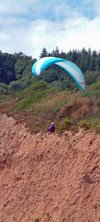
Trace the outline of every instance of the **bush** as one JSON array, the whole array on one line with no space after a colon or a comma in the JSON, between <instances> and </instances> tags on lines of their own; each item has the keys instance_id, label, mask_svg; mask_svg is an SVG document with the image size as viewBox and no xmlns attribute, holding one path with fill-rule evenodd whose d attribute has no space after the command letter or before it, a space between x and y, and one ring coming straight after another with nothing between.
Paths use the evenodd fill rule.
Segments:
<instances>
[{"instance_id":1,"label":"bush","mask_svg":"<svg viewBox=\"0 0 100 222\"><path fill-rule=\"evenodd\" d=\"M98 118L93 118L95 119L83 120L79 121L78 125L81 127L82 127L88 130L93 129L97 132L100 133L100 119Z\"/></svg>"},{"instance_id":2,"label":"bush","mask_svg":"<svg viewBox=\"0 0 100 222\"><path fill-rule=\"evenodd\" d=\"M57 127L59 132L62 133L66 130L69 130L71 127L73 123L73 119L64 119L63 121L59 123L58 127Z\"/></svg>"},{"instance_id":3,"label":"bush","mask_svg":"<svg viewBox=\"0 0 100 222\"><path fill-rule=\"evenodd\" d=\"M8 85L7 85L4 83L0 83L0 95L3 95L8 93Z\"/></svg>"},{"instance_id":4,"label":"bush","mask_svg":"<svg viewBox=\"0 0 100 222\"><path fill-rule=\"evenodd\" d=\"M35 222L39 222L40 219L37 217L38 218L34 218L34 220Z\"/></svg>"},{"instance_id":5,"label":"bush","mask_svg":"<svg viewBox=\"0 0 100 222\"><path fill-rule=\"evenodd\" d=\"M88 120L83 120L79 121L78 125L83 128L88 129L92 126L91 125Z\"/></svg>"}]
</instances>

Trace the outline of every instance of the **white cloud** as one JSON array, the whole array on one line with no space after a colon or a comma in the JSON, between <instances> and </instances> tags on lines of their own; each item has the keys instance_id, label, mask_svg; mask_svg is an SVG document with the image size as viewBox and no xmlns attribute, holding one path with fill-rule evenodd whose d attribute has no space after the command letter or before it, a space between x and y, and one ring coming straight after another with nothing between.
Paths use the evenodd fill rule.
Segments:
<instances>
[{"instance_id":1,"label":"white cloud","mask_svg":"<svg viewBox=\"0 0 100 222\"><path fill-rule=\"evenodd\" d=\"M29 12L29 7L35 5L33 4L39 0L18 0L20 1L16 0L18 1L14 0L0 0L0 14L7 14L5 13L10 14L22 14L20 13L24 14L28 12Z\"/></svg>"},{"instance_id":2,"label":"white cloud","mask_svg":"<svg viewBox=\"0 0 100 222\"><path fill-rule=\"evenodd\" d=\"M44 20L39 20L31 22L30 23L27 27L21 26L17 27L17 26L6 29L3 30L0 35L0 49L12 53L20 51L24 52L26 54L31 55L36 58L40 55L41 51L45 46L49 52L56 48L56 46L58 46L60 50L67 51L71 49L77 49L81 50L84 46L87 50L90 46L93 51L93 49L100 50L99 46L100 36L100 20L98 17L93 20L89 20L83 17L79 18L77 16L76 20L71 19L62 21L61 23Z\"/></svg>"},{"instance_id":3,"label":"white cloud","mask_svg":"<svg viewBox=\"0 0 100 222\"><path fill-rule=\"evenodd\" d=\"M90 47L93 51L95 48L98 52L100 50L99 46L100 32L100 19L98 18L93 19L95 20L89 20L85 18L76 18L78 19L73 22L74 21L69 21L68 31L67 29L66 29L63 36L65 37L61 38L61 41L59 41L59 48L62 49L62 48L67 51L71 49L76 49L81 50L84 46L87 50Z\"/></svg>"},{"instance_id":4,"label":"white cloud","mask_svg":"<svg viewBox=\"0 0 100 222\"><path fill-rule=\"evenodd\" d=\"M30 41L33 43L31 44L33 51L33 55L35 55L34 52L35 52L37 57L39 55L43 47L46 47L48 51L54 50L53 49L57 46L58 46L60 50L68 51L68 50L72 49L76 49L81 50L84 46L87 50L90 46L92 50L96 49L98 51L100 50L99 46L100 32L100 19L98 18L93 19L95 20L89 20L85 18L84 17L80 18L77 17L77 19L73 21L74 20L64 20L64 21L60 23L47 21L37 21L37 23L32 23L30 27L29 32L31 33L30 37ZM35 26L35 31L34 29Z\"/></svg>"},{"instance_id":5,"label":"white cloud","mask_svg":"<svg viewBox=\"0 0 100 222\"><path fill-rule=\"evenodd\" d=\"M24 24L26 26L28 23L27 19L26 21L25 18L22 18L14 16L15 17L10 16L6 18L7 17L0 16L0 25L2 28L3 29L7 29L12 27L16 27L17 25L17 27L21 25L23 26Z\"/></svg>"},{"instance_id":6,"label":"white cloud","mask_svg":"<svg viewBox=\"0 0 100 222\"><path fill-rule=\"evenodd\" d=\"M28 13L31 3L32 5L31 11L34 8L32 3L39 1L33 0L22 0L18 1L12 0L3 0L1 4L1 0L0 1L0 25L1 29L0 34L0 49L4 52L14 53L22 51L24 53L28 55L32 55L33 57L38 58L41 52L44 47L50 52L58 46L60 50L67 51L71 49L77 49L81 50L84 46L87 50L90 47L93 51L95 48L98 52L100 50L99 46L100 32L100 18L97 12L99 1L95 0L96 1L95 8L95 12L97 13L97 17L93 18L90 20L86 17L82 15L80 11L79 12L77 7L76 9L71 11L70 6L61 4L53 8L53 14L55 14L55 21L50 21L49 18L34 20L33 21L26 17L21 16L20 12L21 14ZM37 11L36 9L35 14L43 9L41 4ZM45 6L45 11L47 10L49 6ZM19 13L20 15L18 18L16 13ZM39 5L35 5L35 8ZM13 16L14 12L16 15ZM8 13L6 16L6 12Z\"/></svg>"}]
</instances>

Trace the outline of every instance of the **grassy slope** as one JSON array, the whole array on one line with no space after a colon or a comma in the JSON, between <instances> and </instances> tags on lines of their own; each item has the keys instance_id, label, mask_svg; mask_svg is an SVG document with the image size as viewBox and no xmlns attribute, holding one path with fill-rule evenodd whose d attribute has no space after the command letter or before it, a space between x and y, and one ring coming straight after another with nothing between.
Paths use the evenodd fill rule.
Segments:
<instances>
[{"instance_id":1,"label":"grassy slope","mask_svg":"<svg viewBox=\"0 0 100 222\"><path fill-rule=\"evenodd\" d=\"M32 132L36 132L40 130L40 129L44 131L47 128L51 121L53 121L56 123L57 131L62 132L67 129L77 130L78 126L84 127L87 129L91 129L95 128L99 133L100 129L100 122L99 124L100 117L100 113L99 109L100 105L100 82L94 84L88 87L82 91L78 90L77 92L73 91L61 91L56 88L50 88L44 81L40 81L21 92L7 96L0 96L0 106L1 112L6 112L10 115L13 115L17 120L24 121L29 128Z\"/></svg>"}]
</instances>

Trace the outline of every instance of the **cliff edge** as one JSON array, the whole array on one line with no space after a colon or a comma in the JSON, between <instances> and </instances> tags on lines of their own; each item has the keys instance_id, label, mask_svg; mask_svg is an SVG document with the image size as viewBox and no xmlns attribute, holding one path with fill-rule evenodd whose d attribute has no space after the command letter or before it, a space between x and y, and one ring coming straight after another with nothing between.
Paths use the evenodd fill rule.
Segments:
<instances>
[{"instance_id":1,"label":"cliff edge","mask_svg":"<svg viewBox=\"0 0 100 222\"><path fill-rule=\"evenodd\" d=\"M100 135L93 132L84 131L82 128L77 133L73 133L70 131L66 131L62 136L55 133L51 134L44 133L32 134L30 133L23 123L19 123L11 117L8 117L5 113L0 116L0 222L30 222L34 221L45 222L100 222Z\"/></svg>"}]
</instances>

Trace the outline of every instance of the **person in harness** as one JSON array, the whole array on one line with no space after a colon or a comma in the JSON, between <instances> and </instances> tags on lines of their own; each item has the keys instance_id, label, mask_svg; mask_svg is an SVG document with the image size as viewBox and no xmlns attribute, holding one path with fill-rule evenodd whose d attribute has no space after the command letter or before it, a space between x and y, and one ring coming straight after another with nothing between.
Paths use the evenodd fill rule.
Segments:
<instances>
[{"instance_id":1,"label":"person in harness","mask_svg":"<svg viewBox=\"0 0 100 222\"><path fill-rule=\"evenodd\" d=\"M55 132L55 124L53 123L51 123L50 127L45 131L47 132Z\"/></svg>"}]
</instances>

